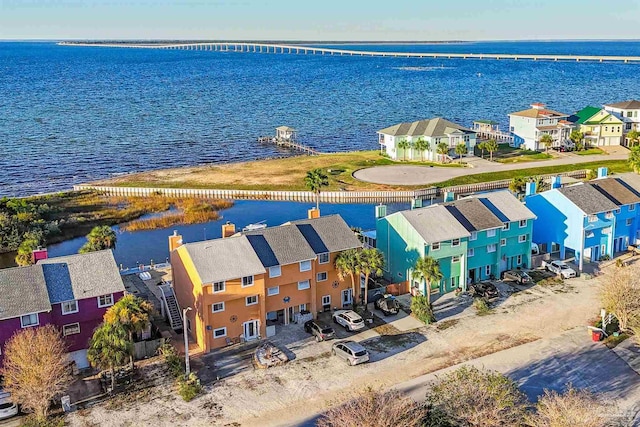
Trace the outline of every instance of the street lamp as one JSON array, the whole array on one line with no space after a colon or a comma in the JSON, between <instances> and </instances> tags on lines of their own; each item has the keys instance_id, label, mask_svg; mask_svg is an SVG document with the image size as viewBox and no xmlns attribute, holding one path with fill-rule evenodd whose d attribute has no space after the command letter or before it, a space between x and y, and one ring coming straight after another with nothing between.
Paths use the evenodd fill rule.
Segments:
<instances>
[{"instance_id":1,"label":"street lamp","mask_svg":"<svg viewBox=\"0 0 640 427\"><path fill-rule=\"evenodd\" d=\"M189 343L187 325L187 320L186 313L192 309L191 307L187 307L183 309L183 330L185 350L185 369L186 377L189 377L190 373L189 352Z\"/></svg>"}]
</instances>

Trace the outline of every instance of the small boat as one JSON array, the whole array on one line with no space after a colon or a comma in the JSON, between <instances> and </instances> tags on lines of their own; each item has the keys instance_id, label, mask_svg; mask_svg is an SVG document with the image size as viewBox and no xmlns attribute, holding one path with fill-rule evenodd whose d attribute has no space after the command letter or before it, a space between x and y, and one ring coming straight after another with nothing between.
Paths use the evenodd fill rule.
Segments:
<instances>
[{"instance_id":1,"label":"small boat","mask_svg":"<svg viewBox=\"0 0 640 427\"><path fill-rule=\"evenodd\" d=\"M249 224L242 229L243 233L244 232L254 231L267 228L266 220L264 220L257 223L255 223Z\"/></svg>"}]
</instances>

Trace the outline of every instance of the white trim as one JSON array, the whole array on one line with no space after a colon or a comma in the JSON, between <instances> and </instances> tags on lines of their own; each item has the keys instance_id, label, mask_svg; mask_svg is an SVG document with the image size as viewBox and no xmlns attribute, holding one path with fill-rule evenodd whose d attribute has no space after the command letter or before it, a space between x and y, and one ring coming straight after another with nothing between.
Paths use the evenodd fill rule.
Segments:
<instances>
[{"instance_id":1,"label":"white trim","mask_svg":"<svg viewBox=\"0 0 640 427\"><path fill-rule=\"evenodd\" d=\"M213 333L212 331L213 337L214 339L218 338L222 338L227 336L227 329L226 327L223 327L219 328L213 329ZM218 331L223 331L223 334L221 335L216 336L216 332Z\"/></svg>"},{"instance_id":2,"label":"white trim","mask_svg":"<svg viewBox=\"0 0 640 427\"><path fill-rule=\"evenodd\" d=\"M79 321L74 323L66 324L62 327L63 336L68 336L78 334L82 333L81 332ZM66 332L65 328L69 327L73 327L71 326L77 326L77 332L69 333Z\"/></svg>"},{"instance_id":3,"label":"white trim","mask_svg":"<svg viewBox=\"0 0 640 427\"><path fill-rule=\"evenodd\" d=\"M474 248L468 248L467 253L467 258L472 257L475 255L475 251Z\"/></svg>"},{"instance_id":4,"label":"white trim","mask_svg":"<svg viewBox=\"0 0 640 427\"><path fill-rule=\"evenodd\" d=\"M488 237L492 237L496 236L496 229L488 229L486 232L486 236Z\"/></svg>"},{"instance_id":5,"label":"white trim","mask_svg":"<svg viewBox=\"0 0 640 427\"><path fill-rule=\"evenodd\" d=\"M500 241L500 246L503 247L507 245L507 239L505 238L501 238Z\"/></svg>"},{"instance_id":6,"label":"white trim","mask_svg":"<svg viewBox=\"0 0 640 427\"><path fill-rule=\"evenodd\" d=\"M456 247L460 246L460 240L459 238L457 239L452 239L451 244L452 247ZM456 242L458 243L455 243Z\"/></svg>"},{"instance_id":7,"label":"white trim","mask_svg":"<svg viewBox=\"0 0 640 427\"><path fill-rule=\"evenodd\" d=\"M78 301L76 300L67 300L69 301L64 301L60 303L61 305L61 311L62 315L74 314L79 312L79 308ZM72 302L75 303L75 310L66 311L65 308L65 304L70 303Z\"/></svg>"},{"instance_id":8,"label":"white trim","mask_svg":"<svg viewBox=\"0 0 640 427\"><path fill-rule=\"evenodd\" d=\"M472 241L478 240L477 239L477 231L471 231L470 234L469 240Z\"/></svg>"},{"instance_id":9,"label":"white trim","mask_svg":"<svg viewBox=\"0 0 640 427\"><path fill-rule=\"evenodd\" d=\"M21 328L24 328L38 326L39 324L39 313L31 313L27 314L20 316ZM36 323L25 325L23 322L23 318L29 316L33 316L35 315L36 317Z\"/></svg>"},{"instance_id":10,"label":"white trim","mask_svg":"<svg viewBox=\"0 0 640 427\"><path fill-rule=\"evenodd\" d=\"M298 284L298 290L305 290L310 289L310 280L305 280L303 281L299 281ZM301 287L301 285L305 286L303 285L306 284L306 287Z\"/></svg>"},{"instance_id":11,"label":"white trim","mask_svg":"<svg viewBox=\"0 0 640 427\"><path fill-rule=\"evenodd\" d=\"M324 252L326 253L322 253L318 254L318 263L321 264L328 264L330 261L330 253L328 252ZM321 257L323 256L326 255L327 259L325 262L321 261Z\"/></svg>"},{"instance_id":12,"label":"white trim","mask_svg":"<svg viewBox=\"0 0 640 427\"><path fill-rule=\"evenodd\" d=\"M217 313L226 311L225 310L225 302L215 302L217 303L213 303L211 307L212 313ZM216 310L215 307L217 305L221 305L223 307L220 309Z\"/></svg>"},{"instance_id":13,"label":"white trim","mask_svg":"<svg viewBox=\"0 0 640 427\"><path fill-rule=\"evenodd\" d=\"M98 308L102 308L109 307L114 305L114 301L113 292L112 294L108 294L102 295L97 297L97 300ZM103 298L107 298L105 297L110 297L111 301L112 302L108 303L101 304L100 299Z\"/></svg>"},{"instance_id":14,"label":"white trim","mask_svg":"<svg viewBox=\"0 0 640 427\"><path fill-rule=\"evenodd\" d=\"M311 260L306 260L304 261L300 261L299 264L299 271L302 272L311 271L312 267L312 265ZM304 268L303 270L303 264L308 265L308 268Z\"/></svg>"},{"instance_id":15,"label":"white trim","mask_svg":"<svg viewBox=\"0 0 640 427\"><path fill-rule=\"evenodd\" d=\"M222 293L226 291L226 281L219 281L217 282L213 282L212 285L212 293L214 294L218 293ZM216 290L216 285L218 285L220 284L222 285L222 289L218 290Z\"/></svg>"},{"instance_id":16,"label":"white trim","mask_svg":"<svg viewBox=\"0 0 640 427\"><path fill-rule=\"evenodd\" d=\"M328 272L318 272L316 275L316 282L322 282L328 280ZM320 275L324 275L324 279L320 279L319 277Z\"/></svg>"},{"instance_id":17,"label":"white trim","mask_svg":"<svg viewBox=\"0 0 640 427\"><path fill-rule=\"evenodd\" d=\"M245 302L246 306L249 306L258 304L258 295L253 295L245 297ZM249 302L249 298L255 298L255 302Z\"/></svg>"},{"instance_id":18,"label":"white trim","mask_svg":"<svg viewBox=\"0 0 640 427\"><path fill-rule=\"evenodd\" d=\"M271 278L280 277L282 273L281 272L281 267L280 265L276 265L276 266L269 267L269 278ZM276 275L273 271L277 268L277 273Z\"/></svg>"},{"instance_id":19,"label":"white trim","mask_svg":"<svg viewBox=\"0 0 640 427\"><path fill-rule=\"evenodd\" d=\"M275 287L271 287L267 288L267 296L274 296L279 294L279 286L273 286ZM271 290L275 290L275 292L271 292Z\"/></svg>"},{"instance_id":20,"label":"white trim","mask_svg":"<svg viewBox=\"0 0 640 427\"><path fill-rule=\"evenodd\" d=\"M526 219L524 220L520 220L519 223L519 228L525 228L527 225L527 221Z\"/></svg>"},{"instance_id":21,"label":"white trim","mask_svg":"<svg viewBox=\"0 0 640 427\"><path fill-rule=\"evenodd\" d=\"M254 285L255 281L254 275L249 275L251 276L245 276L241 278L242 284L241 282L241 287L243 288L250 287ZM250 279L250 283L245 285L245 279Z\"/></svg>"},{"instance_id":22,"label":"white trim","mask_svg":"<svg viewBox=\"0 0 640 427\"><path fill-rule=\"evenodd\" d=\"M456 256L452 256L452 263L459 263L461 259L461 256L457 255Z\"/></svg>"},{"instance_id":23,"label":"white trim","mask_svg":"<svg viewBox=\"0 0 640 427\"><path fill-rule=\"evenodd\" d=\"M323 295L321 301L323 306L326 305L331 305L331 295ZM326 301L325 303L325 299L327 299Z\"/></svg>"},{"instance_id":24,"label":"white trim","mask_svg":"<svg viewBox=\"0 0 640 427\"><path fill-rule=\"evenodd\" d=\"M518 243L523 243L527 241L527 236L526 234L524 235L519 235L518 238Z\"/></svg>"},{"instance_id":25,"label":"white trim","mask_svg":"<svg viewBox=\"0 0 640 427\"><path fill-rule=\"evenodd\" d=\"M431 251L436 251L440 250L440 242L436 242L431 244Z\"/></svg>"},{"instance_id":26,"label":"white trim","mask_svg":"<svg viewBox=\"0 0 640 427\"><path fill-rule=\"evenodd\" d=\"M505 231L509 231L510 229L510 224L509 222L505 222L504 224L503 222L503 226L502 230Z\"/></svg>"},{"instance_id":27,"label":"white trim","mask_svg":"<svg viewBox=\"0 0 640 427\"><path fill-rule=\"evenodd\" d=\"M487 253L492 253L496 252L497 248L495 242L494 244L490 244L486 246ZM489 249L491 248L492 250Z\"/></svg>"}]
</instances>

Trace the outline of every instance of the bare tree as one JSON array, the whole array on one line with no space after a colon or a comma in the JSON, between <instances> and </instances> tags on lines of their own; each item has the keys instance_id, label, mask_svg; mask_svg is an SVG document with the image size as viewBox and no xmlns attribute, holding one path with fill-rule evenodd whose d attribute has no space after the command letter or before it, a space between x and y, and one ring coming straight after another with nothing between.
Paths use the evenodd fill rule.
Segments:
<instances>
[{"instance_id":1,"label":"bare tree","mask_svg":"<svg viewBox=\"0 0 640 427\"><path fill-rule=\"evenodd\" d=\"M33 412L38 421L44 421L47 417L50 404L54 397L64 392L72 379L66 354L66 347L58 330L52 324L41 327L24 329L13 335L6 345L5 350L4 365L0 372L4 379L3 388L11 394L12 400L21 405L23 409Z\"/></svg>"},{"instance_id":2,"label":"bare tree","mask_svg":"<svg viewBox=\"0 0 640 427\"><path fill-rule=\"evenodd\" d=\"M525 417L527 400L525 396L518 388L515 382L498 372L482 371L474 367L463 366L439 379L432 387L427 396L427 401L431 407L430 415L435 414L444 419L451 425L473 427L523 426Z\"/></svg>"},{"instance_id":3,"label":"bare tree","mask_svg":"<svg viewBox=\"0 0 640 427\"><path fill-rule=\"evenodd\" d=\"M371 388L367 388L352 399L331 409L318 421L317 426L322 427L417 427L424 425L426 413L424 406L418 404L406 395L398 391L389 391L385 392L377 391Z\"/></svg>"},{"instance_id":4,"label":"bare tree","mask_svg":"<svg viewBox=\"0 0 640 427\"><path fill-rule=\"evenodd\" d=\"M604 279L601 294L601 301L603 308L614 315L618 319L620 330L626 330L629 328L630 324L634 324L636 319L640 316L640 265L636 264L626 267L617 267Z\"/></svg>"},{"instance_id":5,"label":"bare tree","mask_svg":"<svg viewBox=\"0 0 640 427\"><path fill-rule=\"evenodd\" d=\"M554 391L545 390L544 394L539 400L536 409L536 413L529 416L528 421L531 426L540 427L605 427L610 425L611 407L611 402L606 402L598 395L583 389L575 389L569 384L565 393L561 394Z\"/></svg>"}]
</instances>

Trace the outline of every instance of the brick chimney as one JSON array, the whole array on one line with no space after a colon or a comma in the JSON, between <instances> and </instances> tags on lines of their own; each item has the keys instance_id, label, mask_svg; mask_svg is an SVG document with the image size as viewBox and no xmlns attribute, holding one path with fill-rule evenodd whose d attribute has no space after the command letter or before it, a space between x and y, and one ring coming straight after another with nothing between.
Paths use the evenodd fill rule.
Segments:
<instances>
[{"instance_id":1,"label":"brick chimney","mask_svg":"<svg viewBox=\"0 0 640 427\"><path fill-rule=\"evenodd\" d=\"M308 219L315 219L320 217L320 210L314 207L308 210Z\"/></svg>"},{"instance_id":2,"label":"brick chimney","mask_svg":"<svg viewBox=\"0 0 640 427\"><path fill-rule=\"evenodd\" d=\"M173 235L169 236L169 251L171 252L178 248L178 247L182 246L183 242L182 240L182 236L178 234L177 230L174 230Z\"/></svg>"},{"instance_id":3,"label":"brick chimney","mask_svg":"<svg viewBox=\"0 0 640 427\"><path fill-rule=\"evenodd\" d=\"M222 237L225 238L232 236L236 233L236 229L235 224L232 223L228 221L226 223L222 225Z\"/></svg>"},{"instance_id":4,"label":"brick chimney","mask_svg":"<svg viewBox=\"0 0 640 427\"><path fill-rule=\"evenodd\" d=\"M38 248L32 251L32 259L34 264L41 260L44 260L48 258L48 252L46 248L43 248L39 246Z\"/></svg>"}]
</instances>

